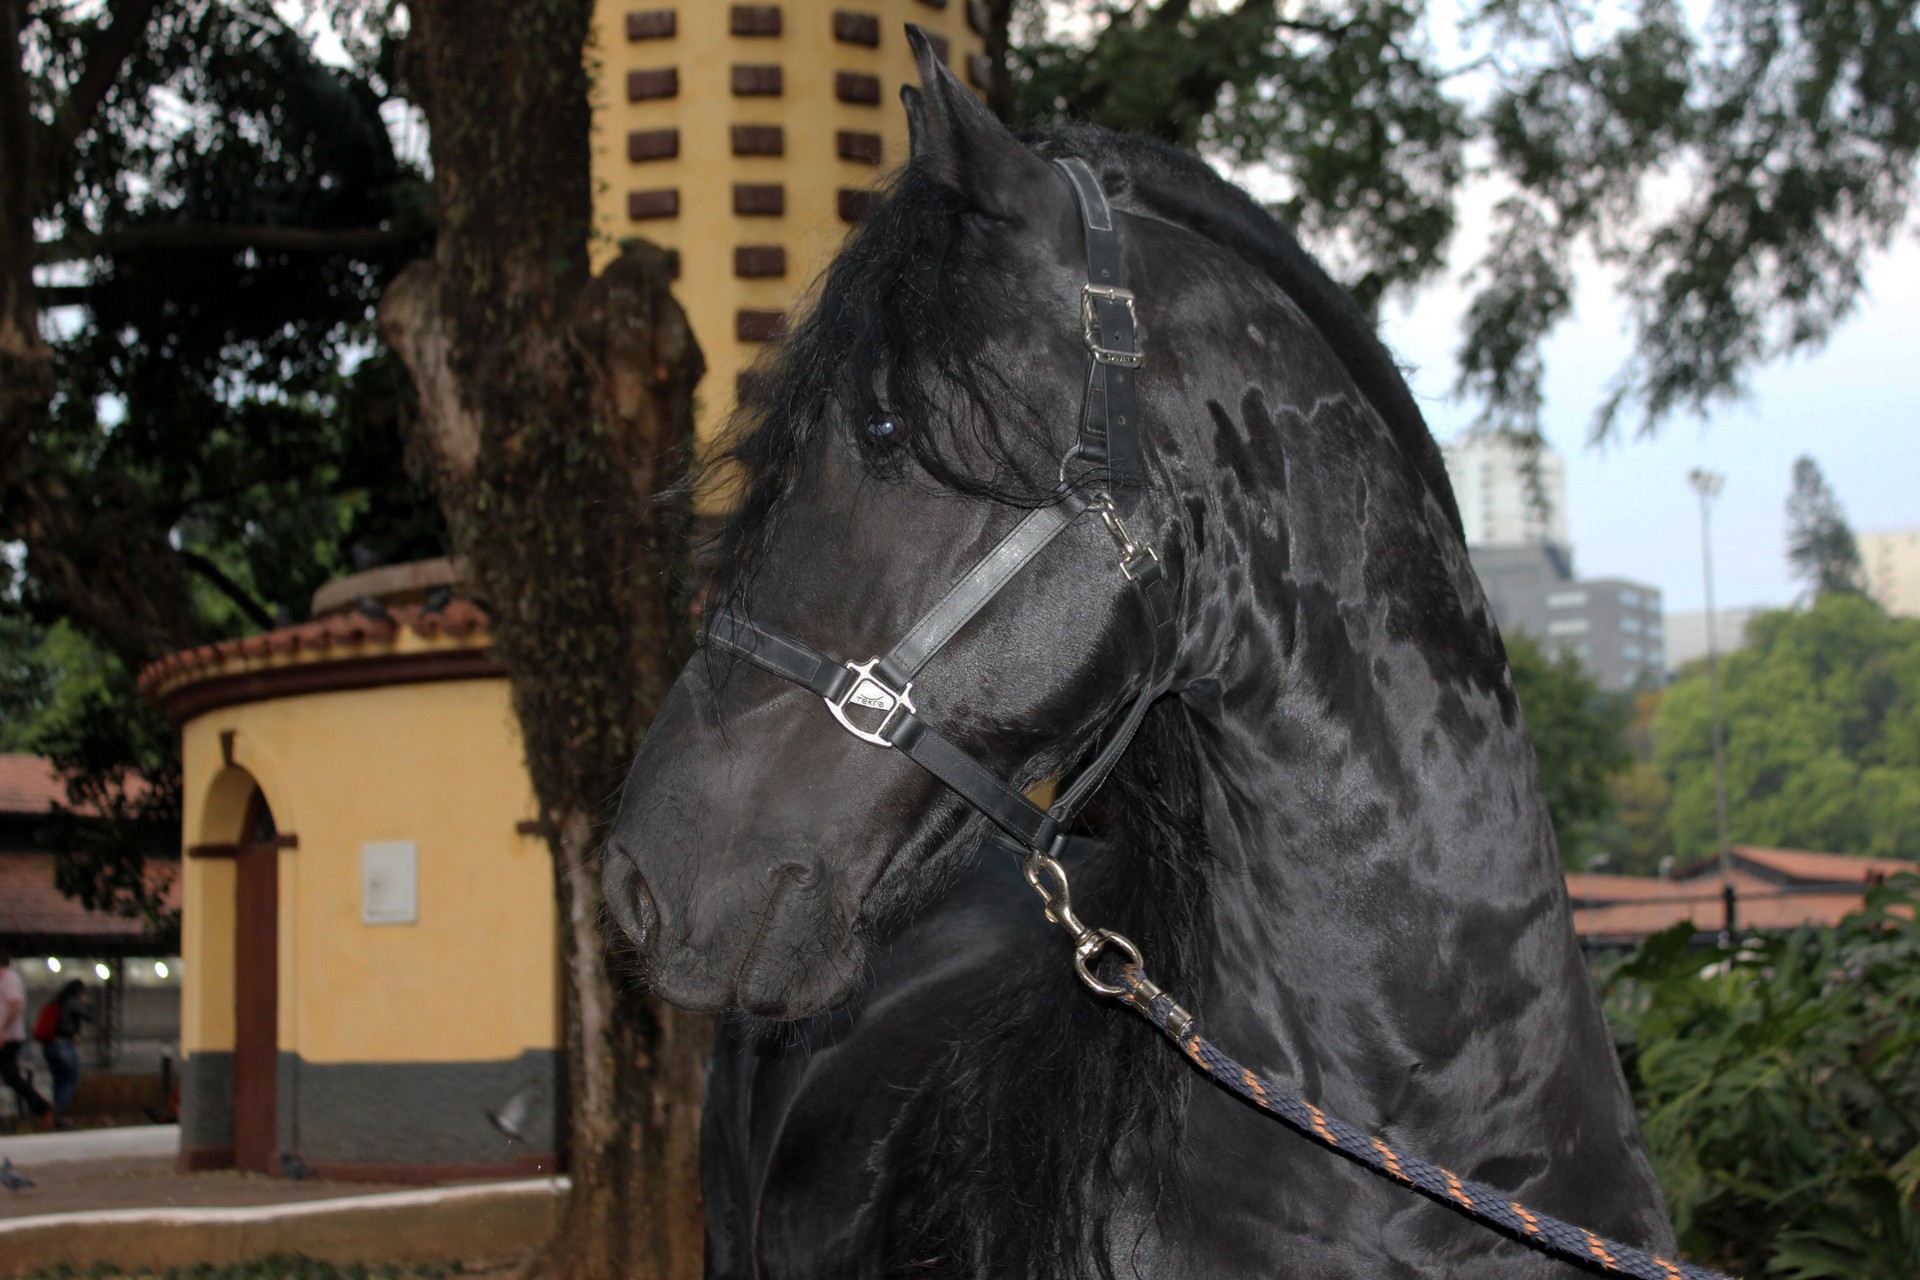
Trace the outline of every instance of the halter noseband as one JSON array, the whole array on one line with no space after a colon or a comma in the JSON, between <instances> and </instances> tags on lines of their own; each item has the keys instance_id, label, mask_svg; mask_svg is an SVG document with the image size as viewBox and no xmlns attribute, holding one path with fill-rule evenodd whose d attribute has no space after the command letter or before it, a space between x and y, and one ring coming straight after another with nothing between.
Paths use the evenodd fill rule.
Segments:
<instances>
[{"instance_id":1,"label":"halter noseband","mask_svg":"<svg viewBox=\"0 0 1920 1280\"><path fill-rule=\"evenodd\" d=\"M853 735L875 746L900 750L1018 842L1025 854L1027 878L1047 901L1049 914L1075 936L1077 968L1089 984L1112 995L1120 991L1094 979L1087 964L1106 944L1118 945L1139 960L1130 943L1106 930L1088 930L1073 917L1060 856L1075 839L1063 834L1072 817L1104 779L1130 743L1150 705L1169 686L1177 635L1172 589L1154 550L1131 536L1121 517L1134 512L1144 487L1134 371L1142 364L1133 294L1124 286L1119 242L1110 206L1094 174L1079 157L1054 161L1072 189L1085 235L1089 279L1081 294L1082 329L1087 352L1087 375L1077 440L1066 458L1104 467L1108 488L1099 490L1075 478L1057 503L1031 511L933 606L888 653L858 663L841 660L729 608L712 615L699 637L821 697L832 716ZM931 659L1044 549L1089 511L1099 516L1119 552L1118 569L1142 602L1151 620L1153 656L1147 681L1111 738L1049 808L1042 809L920 718L912 699L912 682ZM878 722L864 728L853 719L852 707L879 713Z\"/></svg>"}]
</instances>

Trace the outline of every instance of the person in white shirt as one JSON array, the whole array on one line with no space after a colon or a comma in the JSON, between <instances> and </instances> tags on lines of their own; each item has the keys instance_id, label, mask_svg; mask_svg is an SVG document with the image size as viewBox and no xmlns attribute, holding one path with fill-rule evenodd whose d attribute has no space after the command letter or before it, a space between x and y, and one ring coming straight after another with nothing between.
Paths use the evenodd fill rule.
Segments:
<instances>
[{"instance_id":1,"label":"person in white shirt","mask_svg":"<svg viewBox=\"0 0 1920 1280\"><path fill-rule=\"evenodd\" d=\"M12 1090L36 1119L45 1116L51 1106L20 1073L19 1058L27 1039L25 988L21 977L12 966L10 955L0 951L0 1082Z\"/></svg>"}]
</instances>

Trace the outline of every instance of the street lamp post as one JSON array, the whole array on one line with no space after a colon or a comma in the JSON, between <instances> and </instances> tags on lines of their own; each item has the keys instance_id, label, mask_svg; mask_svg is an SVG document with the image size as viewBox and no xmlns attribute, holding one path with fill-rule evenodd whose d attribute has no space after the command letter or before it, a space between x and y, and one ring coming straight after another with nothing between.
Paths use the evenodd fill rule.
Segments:
<instances>
[{"instance_id":1,"label":"street lamp post","mask_svg":"<svg viewBox=\"0 0 1920 1280\"><path fill-rule=\"evenodd\" d=\"M1714 772L1718 859L1723 883L1727 883L1731 873L1731 859L1728 830L1724 739L1710 542L1710 506L1724 485L1726 476L1696 467L1687 477L1700 498L1707 651L1711 709L1712 753Z\"/></svg>"}]
</instances>

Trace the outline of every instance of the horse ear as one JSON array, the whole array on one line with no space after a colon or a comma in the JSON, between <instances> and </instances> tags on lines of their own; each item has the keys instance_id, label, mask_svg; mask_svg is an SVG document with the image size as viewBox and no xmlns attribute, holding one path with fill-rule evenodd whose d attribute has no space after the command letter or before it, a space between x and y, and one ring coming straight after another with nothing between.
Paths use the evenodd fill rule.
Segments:
<instances>
[{"instance_id":1,"label":"horse ear","mask_svg":"<svg viewBox=\"0 0 1920 1280\"><path fill-rule=\"evenodd\" d=\"M901 95L908 119L911 163L920 166L939 181L961 193L975 209L990 215L1012 218L1033 212L1036 196L1044 196L1035 184L1059 185L1046 164L1025 147L945 65L924 30L909 23L905 29L922 81L922 87L903 86Z\"/></svg>"}]
</instances>

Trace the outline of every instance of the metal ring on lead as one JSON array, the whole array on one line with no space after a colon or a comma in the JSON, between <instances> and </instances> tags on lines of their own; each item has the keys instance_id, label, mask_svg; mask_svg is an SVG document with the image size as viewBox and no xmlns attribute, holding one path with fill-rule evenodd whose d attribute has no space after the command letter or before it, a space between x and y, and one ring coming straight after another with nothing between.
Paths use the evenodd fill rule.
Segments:
<instances>
[{"instance_id":1,"label":"metal ring on lead","mask_svg":"<svg viewBox=\"0 0 1920 1280\"><path fill-rule=\"evenodd\" d=\"M1126 996L1130 989L1124 985L1104 983L1092 973L1091 963L1106 947L1113 946L1124 952L1135 968L1143 966L1143 958L1137 947L1126 937L1112 930L1103 928L1090 933L1076 945L1074 963L1077 974L1088 987L1097 993L1108 996Z\"/></svg>"}]
</instances>

